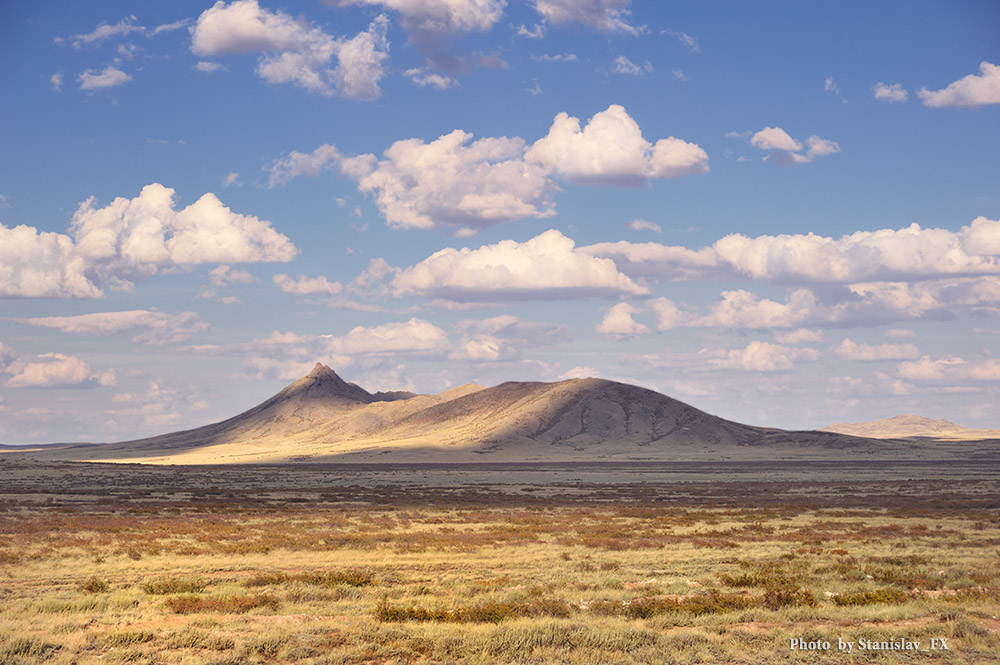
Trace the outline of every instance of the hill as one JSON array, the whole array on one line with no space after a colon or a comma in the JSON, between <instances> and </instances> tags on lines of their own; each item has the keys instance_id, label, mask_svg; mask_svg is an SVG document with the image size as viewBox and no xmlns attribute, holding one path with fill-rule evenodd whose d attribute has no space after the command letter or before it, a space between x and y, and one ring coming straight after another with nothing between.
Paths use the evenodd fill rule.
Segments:
<instances>
[{"instance_id":1,"label":"hill","mask_svg":"<svg viewBox=\"0 0 1000 665\"><path fill-rule=\"evenodd\" d=\"M574 462L774 460L917 459L977 454L978 448L957 449L903 441L882 441L834 432L794 432L745 425L716 417L672 398L644 388L596 378L576 379L552 383L510 382L489 388L470 383L433 396L408 393L371 393L356 384L346 382L327 366L321 364L268 400L232 418L206 426L133 441L37 447L24 455L53 460L135 462L162 464L218 464L274 462Z\"/></svg>"},{"instance_id":2,"label":"hill","mask_svg":"<svg viewBox=\"0 0 1000 665\"><path fill-rule=\"evenodd\" d=\"M819 430L850 435L882 439L925 439L949 441L962 441L992 439L1000 439L1000 429L977 429L960 426L948 420L942 419L935 420L915 415L901 415L881 420L855 423L834 423Z\"/></svg>"}]
</instances>

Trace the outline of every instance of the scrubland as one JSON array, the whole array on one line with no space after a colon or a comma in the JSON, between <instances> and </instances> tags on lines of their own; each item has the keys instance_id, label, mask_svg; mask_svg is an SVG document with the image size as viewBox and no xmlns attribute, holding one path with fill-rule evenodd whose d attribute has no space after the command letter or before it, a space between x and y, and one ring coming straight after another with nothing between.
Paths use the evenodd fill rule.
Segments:
<instances>
[{"instance_id":1,"label":"scrubland","mask_svg":"<svg viewBox=\"0 0 1000 665\"><path fill-rule=\"evenodd\" d=\"M46 466L0 464L0 664L115 663L174 664L333 663L997 663L1000 652L1000 518L994 476L950 473L905 491L888 481L753 483L726 475L711 483L638 481L619 470L604 483L577 483L575 492L552 490L553 485L483 486L480 477L444 486L399 483L375 486L345 471L334 478L285 468L278 483L264 468L218 475L208 468L151 474L139 467ZM887 642L901 638L913 641L947 640L947 650L838 652L837 640ZM791 650L792 638L832 643L830 650Z\"/></svg>"}]
</instances>

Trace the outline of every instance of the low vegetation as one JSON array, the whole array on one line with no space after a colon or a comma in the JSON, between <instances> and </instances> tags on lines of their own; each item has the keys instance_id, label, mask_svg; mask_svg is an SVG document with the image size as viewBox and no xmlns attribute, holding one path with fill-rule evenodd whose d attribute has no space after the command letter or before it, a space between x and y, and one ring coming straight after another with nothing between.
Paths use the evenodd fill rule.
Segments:
<instances>
[{"instance_id":1,"label":"low vegetation","mask_svg":"<svg viewBox=\"0 0 1000 665\"><path fill-rule=\"evenodd\" d=\"M254 497L210 484L206 471L185 471L192 484L178 489L175 479L146 488L142 469L119 468L113 493L53 495L50 484L17 480L0 497L0 658L2 665L129 663L197 665L297 663L304 665L362 664L527 663L854 663L994 663L1000 644L1000 518L989 481L919 488L905 501L878 500L861 506L850 485L789 484L778 494L734 482L707 498L690 485L651 495L649 486L594 485L572 494L542 496L543 488L484 494L467 486L407 489L405 485L334 495L328 487L283 471L284 484ZM900 640L946 639L949 649L931 654L872 652L861 658L836 650L837 640ZM835 645L819 652L789 649L792 639ZM81 474L91 467L68 467Z\"/></svg>"}]
</instances>

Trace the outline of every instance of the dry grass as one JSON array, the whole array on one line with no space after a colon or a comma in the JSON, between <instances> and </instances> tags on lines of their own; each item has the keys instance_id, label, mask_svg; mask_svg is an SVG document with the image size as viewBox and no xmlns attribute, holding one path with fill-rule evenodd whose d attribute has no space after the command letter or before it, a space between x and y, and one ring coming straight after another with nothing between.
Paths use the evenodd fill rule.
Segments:
<instances>
[{"instance_id":1,"label":"dry grass","mask_svg":"<svg viewBox=\"0 0 1000 665\"><path fill-rule=\"evenodd\" d=\"M1000 515L981 498L993 490L983 481L968 485L968 494L915 496L906 501L880 501L878 507L859 506L844 485L786 485L782 501L734 482L706 500L691 485L676 488L677 500L660 501L644 483L605 499L611 485L595 485L569 497L474 493L470 487L416 488L399 485L372 492L332 496L329 487L280 469L266 495L252 496L208 483L213 474L202 470L174 471L187 488L172 493L140 486L143 469L116 469L116 491L85 498L52 494L52 483L0 497L0 651L3 665L134 663L166 665L389 663L752 663L911 662L913 655L872 652L863 662L838 652L790 652L790 638L825 640L949 639L950 651L933 654L935 663L993 663L1000 648Z\"/></svg>"}]
</instances>

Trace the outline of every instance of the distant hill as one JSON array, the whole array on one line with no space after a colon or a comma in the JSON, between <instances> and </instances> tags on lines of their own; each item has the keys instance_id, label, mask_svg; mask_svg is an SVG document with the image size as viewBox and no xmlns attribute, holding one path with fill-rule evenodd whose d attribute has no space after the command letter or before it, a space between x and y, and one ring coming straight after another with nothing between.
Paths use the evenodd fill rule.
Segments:
<instances>
[{"instance_id":1,"label":"distant hill","mask_svg":"<svg viewBox=\"0 0 1000 665\"><path fill-rule=\"evenodd\" d=\"M1000 429L977 429L964 427L944 419L935 420L915 415L901 415L881 420L855 423L834 423L819 430L849 435L882 439L928 439L950 441L1000 439Z\"/></svg>"},{"instance_id":2,"label":"distant hill","mask_svg":"<svg viewBox=\"0 0 1000 665\"><path fill-rule=\"evenodd\" d=\"M373 393L342 379L330 367L321 364L268 400L232 418L194 429L120 443L37 446L27 453L3 452L55 460L138 462L161 464L205 464L283 462L564 462L778 460L817 459L917 459L976 453L972 448L951 449L897 441L883 441L829 432L793 432L745 425L719 418L672 398L641 387L594 378L576 379L552 383L510 382L489 388L470 383L433 396L401 392Z\"/></svg>"}]
</instances>

